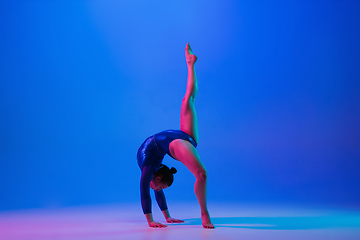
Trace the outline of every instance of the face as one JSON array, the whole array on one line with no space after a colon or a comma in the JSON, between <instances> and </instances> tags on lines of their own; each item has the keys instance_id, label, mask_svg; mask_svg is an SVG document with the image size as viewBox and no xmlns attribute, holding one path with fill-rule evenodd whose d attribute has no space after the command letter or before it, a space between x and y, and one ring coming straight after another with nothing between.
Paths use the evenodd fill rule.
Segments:
<instances>
[{"instance_id":1,"label":"face","mask_svg":"<svg viewBox=\"0 0 360 240\"><path fill-rule=\"evenodd\" d=\"M161 182L161 177L157 177L153 179L150 183L150 188L155 189L153 190L160 191L161 189L165 189L168 188L168 185Z\"/></svg>"}]
</instances>

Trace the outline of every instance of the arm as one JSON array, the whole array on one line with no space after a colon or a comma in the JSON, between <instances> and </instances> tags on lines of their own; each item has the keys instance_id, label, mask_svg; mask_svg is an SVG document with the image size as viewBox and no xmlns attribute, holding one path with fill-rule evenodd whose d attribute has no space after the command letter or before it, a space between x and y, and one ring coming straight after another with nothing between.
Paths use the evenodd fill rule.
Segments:
<instances>
[{"instance_id":1,"label":"arm","mask_svg":"<svg viewBox=\"0 0 360 240\"><path fill-rule=\"evenodd\" d=\"M184 222L183 220L175 219L170 216L166 202L165 194L164 194L163 190L157 191L155 189L155 196L158 204L164 216L164 217L168 223L180 223Z\"/></svg>"},{"instance_id":2,"label":"arm","mask_svg":"<svg viewBox=\"0 0 360 240\"><path fill-rule=\"evenodd\" d=\"M151 206L150 187L150 183L153 177L154 171L153 167L149 166L143 166L142 169L142 173L140 182L141 202L143 211L150 227L158 227L162 228L167 226L157 222L154 222L151 211Z\"/></svg>"},{"instance_id":3,"label":"arm","mask_svg":"<svg viewBox=\"0 0 360 240\"><path fill-rule=\"evenodd\" d=\"M161 211L167 210L168 209L165 196L164 192L162 189L159 191L154 190L155 193L155 197L159 207Z\"/></svg>"},{"instance_id":4,"label":"arm","mask_svg":"<svg viewBox=\"0 0 360 240\"><path fill-rule=\"evenodd\" d=\"M150 187L150 183L152 179L153 175L153 168L150 166L143 166L142 169L142 171L140 183L141 203L144 214L149 213L151 213L151 206Z\"/></svg>"}]
</instances>

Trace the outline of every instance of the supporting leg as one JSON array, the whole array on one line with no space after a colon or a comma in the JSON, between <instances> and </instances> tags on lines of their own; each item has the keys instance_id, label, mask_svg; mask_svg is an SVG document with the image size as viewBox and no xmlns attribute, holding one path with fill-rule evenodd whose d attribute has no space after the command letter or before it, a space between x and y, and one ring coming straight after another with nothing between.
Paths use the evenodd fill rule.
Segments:
<instances>
[{"instance_id":1,"label":"supporting leg","mask_svg":"<svg viewBox=\"0 0 360 240\"><path fill-rule=\"evenodd\" d=\"M181 139L178 139L171 142L169 148L170 148L170 152L174 158L182 162L189 170L195 177L196 179L194 187L195 194L200 205L201 213L202 224L204 228L215 228L211 222L209 213L207 207L207 173L205 168L201 161L198 153L195 147L189 142Z\"/></svg>"}]
</instances>

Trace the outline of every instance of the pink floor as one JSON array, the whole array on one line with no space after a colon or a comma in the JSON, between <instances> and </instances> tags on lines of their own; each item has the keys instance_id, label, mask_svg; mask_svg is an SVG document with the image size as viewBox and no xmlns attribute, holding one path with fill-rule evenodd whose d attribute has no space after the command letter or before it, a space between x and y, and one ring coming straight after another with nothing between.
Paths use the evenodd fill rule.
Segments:
<instances>
[{"instance_id":1,"label":"pink floor","mask_svg":"<svg viewBox=\"0 0 360 240\"><path fill-rule=\"evenodd\" d=\"M329 209L290 207L223 204L218 203L208 204L216 230L203 229L199 217L199 211L196 203L178 203L169 205L172 215L185 220L185 224L170 224L166 229L155 229L149 228L138 204L125 204L97 206L76 207L60 209L37 209L0 212L0 240L42 240L46 239L83 240L134 239L153 240L170 240L217 239L223 240L230 239L289 239L294 240L298 239L315 240L323 239L360 240L360 212ZM164 223L161 213L158 209L154 209L154 219Z\"/></svg>"}]
</instances>

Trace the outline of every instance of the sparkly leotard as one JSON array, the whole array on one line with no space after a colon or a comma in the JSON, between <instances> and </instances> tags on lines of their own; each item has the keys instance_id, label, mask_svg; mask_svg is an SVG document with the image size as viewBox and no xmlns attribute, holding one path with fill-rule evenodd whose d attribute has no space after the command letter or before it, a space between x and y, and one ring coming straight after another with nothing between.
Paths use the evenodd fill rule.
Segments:
<instances>
[{"instance_id":1,"label":"sparkly leotard","mask_svg":"<svg viewBox=\"0 0 360 240\"><path fill-rule=\"evenodd\" d=\"M160 167L164 157L167 154L173 158L170 152L169 147L170 143L174 140L178 139L182 139L188 141L196 148L197 144L191 136L184 132L180 130L167 130L162 132L161 132L147 138L140 147L137 154L137 161L140 168L142 172L141 177L140 183L141 201L144 214L151 213L150 183L152 179L154 174ZM155 191L155 196L161 211L166 210L167 206L165 196L162 189L159 191Z\"/></svg>"}]
</instances>

